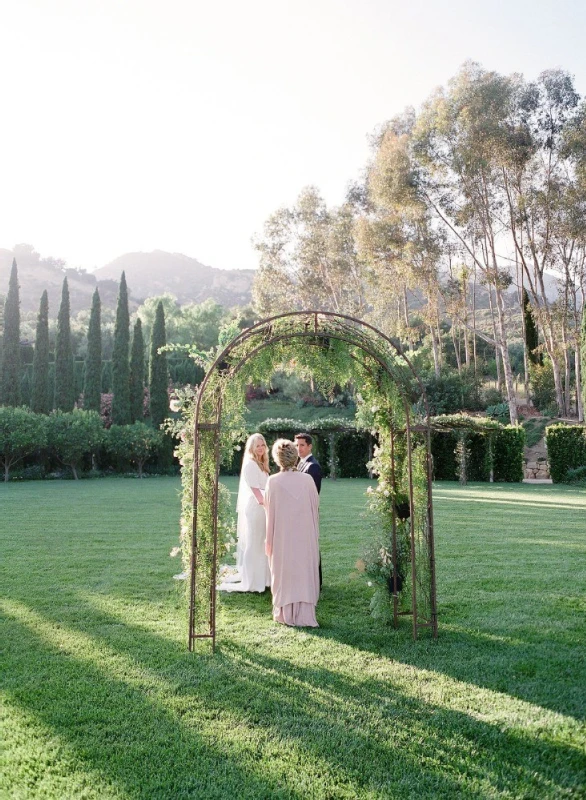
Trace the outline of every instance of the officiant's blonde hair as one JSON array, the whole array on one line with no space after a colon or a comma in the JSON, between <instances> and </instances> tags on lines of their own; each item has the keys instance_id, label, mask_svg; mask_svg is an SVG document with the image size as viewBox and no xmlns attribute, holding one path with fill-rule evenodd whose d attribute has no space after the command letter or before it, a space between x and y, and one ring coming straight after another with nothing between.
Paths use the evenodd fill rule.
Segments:
<instances>
[{"instance_id":1,"label":"officiant's blonde hair","mask_svg":"<svg viewBox=\"0 0 586 800\"><path fill-rule=\"evenodd\" d=\"M296 464L298 457L297 449L292 441L285 439L278 439L274 444L272 448L272 455L274 460L281 469L286 470L294 468Z\"/></svg>"},{"instance_id":2,"label":"officiant's blonde hair","mask_svg":"<svg viewBox=\"0 0 586 800\"><path fill-rule=\"evenodd\" d=\"M270 472L269 465L269 461L268 446L266 446L266 441L263 435L259 433L255 433L248 438L245 445L245 456L257 463L261 470L268 474ZM262 458L259 458L255 450L255 448L259 441L265 444L265 450Z\"/></svg>"}]
</instances>

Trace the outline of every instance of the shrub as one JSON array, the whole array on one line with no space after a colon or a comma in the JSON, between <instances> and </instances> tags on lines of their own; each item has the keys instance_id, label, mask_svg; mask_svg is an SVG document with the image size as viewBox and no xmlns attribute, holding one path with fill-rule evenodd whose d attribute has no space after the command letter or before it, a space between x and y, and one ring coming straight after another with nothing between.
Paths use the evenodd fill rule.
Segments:
<instances>
[{"instance_id":1,"label":"shrub","mask_svg":"<svg viewBox=\"0 0 586 800\"><path fill-rule=\"evenodd\" d=\"M143 478L143 467L148 458L161 448L163 441L163 433L144 423L136 422L134 424L122 426L112 425L107 434L105 443L107 451L117 458L122 460L127 459L137 465L139 478Z\"/></svg>"},{"instance_id":2,"label":"shrub","mask_svg":"<svg viewBox=\"0 0 586 800\"><path fill-rule=\"evenodd\" d=\"M542 364L530 364L529 368L531 388L531 398L536 408L543 412L554 409L555 414L557 411L553 367L550 359L548 359Z\"/></svg>"},{"instance_id":3,"label":"shrub","mask_svg":"<svg viewBox=\"0 0 586 800\"><path fill-rule=\"evenodd\" d=\"M580 467L586 466L586 426L561 424L550 425L546 430L546 442L548 453L548 458L551 478L554 483L565 482L568 476L568 471Z\"/></svg>"},{"instance_id":4,"label":"shrub","mask_svg":"<svg viewBox=\"0 0 586 800\"><path fill-rule=\"evenodd\" d=\"M95 451L103 441L104 433L100 416L97 412L75 409L71 412L54 412L47 418L48 434L48 442L61 462L71 468L74 478L78 479L78 468L85 456Z\"/></svg>"},{"instance_id":5,"label":"shrub","mask_svg":"<svg viewBox=\"0 0 586 800\"><path fill-rule=\"evenodd\" d=\"M497 389L492 387L485 389L482 393L482 400L485 405L488 414L488 408L492 406L496 406L504 402L504 398L502 392Z\"/></svg>"},{"instance_id":6,"label":"shrub","mask_svg":"<svg viewBox=\"0 0 586 800\"><path fill-rule=\"evenodd\" d=\"M566 483L573 483L582 485L586 485L586 465L567 470L566 479Z\"/></svg>"},{"instance_id":7,"label":"shrub","mask_svg":"<svg viewBox=\"0 0 586 800\"><path fill-rule=\"evenodd\" d=\"M510 412L508 403L504 402L499 403L486 408L485 412L487 416L500 421L504 421L509 419Z\"/></svg>"},{"instance_id":8,"label":"shrub","mask_svg":"<svg viewBox=\"0 0 586 800\"><path fill-rule=\"evenodd\" d=\"M11 468L17 463L36 450L46 446L46 417L40 414L36 414L25 408L15 408L8 406L0 406L0 464L4 470L4 480L8 481Z\"/></svg>"},{"instance_id":9,"label":"shrub","mask_svg":"<svg viewBox=\"0 0 586 800\"><path fill-rule=\"evenodd\" d=\"M32 464L34 465L27 466L20 470L19 473L22 480L43 480L45 477L45 467L41 464Z\"/></svg>"},{"instance_id":10,"label":"shrub","mask_svg":"<svg viewBox=\"0 0 586 800\"><path fill-rule=\"evenodd\" d=\"M439 377L432 375L423 380L432 416L455 413L462 410L478 410L480 406L480 393L478 380L471 371L463 370L460 375L456 372L443 374Z\"/></svg>"}]
</instances>

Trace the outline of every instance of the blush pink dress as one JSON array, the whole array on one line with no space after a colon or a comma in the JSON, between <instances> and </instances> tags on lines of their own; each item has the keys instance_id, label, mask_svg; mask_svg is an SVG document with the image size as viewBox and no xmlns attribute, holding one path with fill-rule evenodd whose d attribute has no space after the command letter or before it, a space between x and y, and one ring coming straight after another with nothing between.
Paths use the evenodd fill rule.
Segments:
<instances>
[{"instance_id":1,"label":"blush pink dress","mask_svg":"<svg viewBox=\"0 0 586 800\"><path fill-rule=\"evenodd\" d=\"M305 627L318 627L315 611L319 596L319 497L313 480L310 475L294 471L284 471L268 478L265 493L265 506L267 514L266 538L271 574L271 589L273 601L273 616L276 621L292 626Z\"/></svg>"}]
</instances>

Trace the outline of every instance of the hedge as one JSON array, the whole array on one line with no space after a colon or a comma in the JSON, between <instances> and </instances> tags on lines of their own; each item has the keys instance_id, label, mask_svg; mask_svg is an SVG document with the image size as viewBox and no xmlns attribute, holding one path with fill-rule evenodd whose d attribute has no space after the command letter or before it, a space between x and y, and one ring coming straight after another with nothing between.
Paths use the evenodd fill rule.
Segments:
<instances>
[{"instance_id":1,"label":"hedge","mask_svg":"<svg viewBox=\"0 0 586 800\"><path fill-rule=\"evenodd\" d=\"M465 431L470 454L468 473L468 481L486 482L490 480L490 454L489 443L492 443L492 458L493 480L501 482L519 482L523 480L525 431L519 426L505 426L495 421L459 415L433 417L432 424L435 428L431 438L435 480L457 480L455 448L461 431ZM277 438L293 438L296 433L309 432L314 440L313 453L321 465L324 478L331 475L331 443L334 439L337 457L337 477L344 478L356 477L365 478L370 477L366 465L371 459L375 439L369 432L354 428L354 422L333 417L315 421L315 427L290 418L269 418L258 426L258 431L264 435L270 448ZM239 442L240 450L235 451L230 462L223 464L222 474L238 475L241 467L244 442Z\"/></svg>"},{"instance_id":2,"label":"hedge","mask_svg":"<svg viewBox=\"0 0 586 800\"><path fill-rule=\"evenodd\" d=\"M490 421L458 415L453 417L436 417L431 421L435 428L431 437L435 480L457 480L455 448L460 434L465 430L469 449L468 481L488 481L490 476L490 460L489 441L492 441L493 476L495 481L517 482L523 479L523 459L524 431L521 427L505 426ZM267 419L257 427L263 433L270 447L278 437L293 438L295 434L304 431L310 433L314 439L313 452L320 463L325 477L332 476L331 447L335 447L336 459L335 468L336 478L369 478L367 464L371 459L375 439L369 432L359 429L350 420L331 417L316 421L315 426L292 419ZM568 469L586 465L586 441L583 428L576 426L555 425L547 429L551 465L557 451L554 440L558 429L568 430L573 442L572 458L566 458L561 468L551 467L554 481L563 480ZM35 477L57 468L49 441L42 450L23 458L23 469L30 469ZM147 462L145 471L171 468L170 448L172 444L166 436L160 446L155 448ZM103 447L95 453L93 464L104 471L121 466ZM222 474L239 475L241 467L244 442L240 442L240 450L235 450L230 461L222 465ZM82 468L91 468L90 451ZM36 416L27 409L26 413Z\"/></svg>"},{"instance_id":3,"label":"hedge","mask_svg":"<svg viewBox=\"0 0 586 800\"><path fill-rule=\"evenodd\" d=\"M494 481L507 482L522 482L524 475L524 460L525 430L520 426L507 425L502 429L493 434L493 461Z\"/></svg>"},{"instance_id":4,"label":"hedge","mask_svg":"<svg viewBox=\"0 0 586 800\"><path fill-rule=\"evenodd\" d=\"M586 426L571 425L560 423L546 427L546 444L551 478L554 483L562 483L568 481L568 470L574 470L586 465Z\"/></svg>"},{"instance_id":5,"label":"hedge","mask_svg":"<svg viewBox=\"0 0 586 800\"><path fill-rule=\"evenodd\" d=\"M481 482L490 480L490 453L489 444L492 443L492 456L493 480L500 482L519 482L523 481L525 432L520 426L492 426L482 433L475 417L470 419L476 429L467 431L466 436L470 457L468 468L468 480ZM431 446L433 461L434 480L457 480L457 464L455 450L459 436L456 430L433 430L431 440ZM445 421L449 423L448 418L436 417L432 423L440 425ZM458 425L459 429L465 429L463 423Z\"/></svg>"}]
</instances>

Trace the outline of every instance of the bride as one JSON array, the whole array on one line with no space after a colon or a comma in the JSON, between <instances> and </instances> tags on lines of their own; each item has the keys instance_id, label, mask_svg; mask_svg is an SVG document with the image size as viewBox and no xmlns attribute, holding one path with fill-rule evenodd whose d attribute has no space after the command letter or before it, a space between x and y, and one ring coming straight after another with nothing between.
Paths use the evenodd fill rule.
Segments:
<instances>
[{"instance_id":1,"label":"bride","mask_svg":"<svg viewBox=\"0 0 586 800\"><path fill-rule=\"evenodd\" d=\"M238 534L237 557L238 574L231 580L238 582L225 581L218 586L219 591L262 592L270 585L270 572L267 557L265 553L266 519L264 504L264 491L269 475L269 464L268 449L264 437L258 433L250 435L246 443L240 478L237 506L238 520L237 530Z\"/></svg>"}]
</instances>

